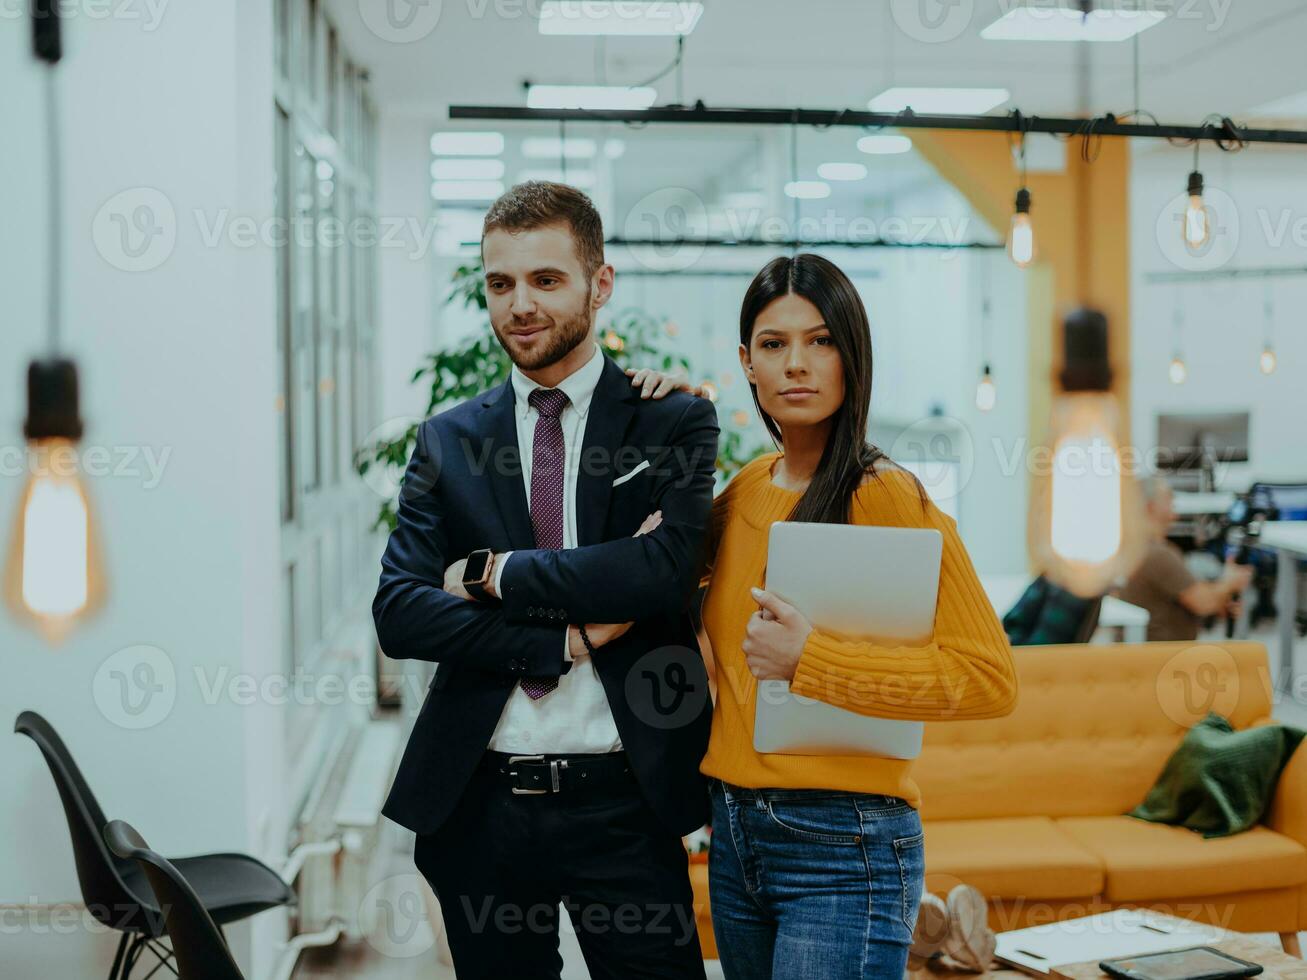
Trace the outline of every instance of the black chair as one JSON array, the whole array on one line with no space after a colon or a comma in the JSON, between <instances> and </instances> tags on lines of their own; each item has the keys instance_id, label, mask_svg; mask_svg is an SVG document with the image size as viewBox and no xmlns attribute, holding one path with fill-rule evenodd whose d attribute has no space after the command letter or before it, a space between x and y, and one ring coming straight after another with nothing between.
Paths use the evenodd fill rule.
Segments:
<instances>
[{"instance_id":1,"label":"black chair","mask_svg":"<svg viewBox=\"0 0 1307 980\"><path fill-rule=\"evenodd\" d=\"M18 716L14 730L36 742L51 772L67 819L82 896L90 914L103 924L122 933L109 980L128 980L140 954L148 947L170 969L172 952L158 940L168 931L143 870L135 861L113 856L107 848L103 835L107 819L61 738L41 715L27 710ZM237 853L218 853L173 859L173 864L187 878L204 908L219 927L268 909L293 904L294 893L275 871L253 857Z\"/></svg>"},{"instance_id":2,"label":"black chair","mask_svg":"<svg viewBox=\"0 0 1307 980\"><path fill-rule=\"evenodd\" d=\"M123 820L113 820L104 829L104 842L119 859L133 861L143 873L163 914L181 980L242 980L242 975L232 957L223 934L192 887L174 864L151 850L137 831Z\"/></svg>"}]
</instances>

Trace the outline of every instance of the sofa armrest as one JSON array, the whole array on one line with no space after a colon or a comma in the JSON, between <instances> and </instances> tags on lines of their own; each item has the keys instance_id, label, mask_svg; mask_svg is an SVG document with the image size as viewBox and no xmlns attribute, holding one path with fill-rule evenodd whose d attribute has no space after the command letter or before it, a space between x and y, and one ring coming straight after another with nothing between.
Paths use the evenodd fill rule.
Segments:
<instances>
[{"instance_id":1,"label":"sofa armrest","mask_svg":"<svg viewBox=\"0 0 1307 980\"><path fill-rule=\"evenodd\" d=\"M1307 846L1307 753L1304 749L1305 741L1293 754L1281 773L1270 808L1264 821L1269 828ZM1255 726L1276 723L1274 719L1267 718L1256 721Z\"/></svg>"}]
</instances>

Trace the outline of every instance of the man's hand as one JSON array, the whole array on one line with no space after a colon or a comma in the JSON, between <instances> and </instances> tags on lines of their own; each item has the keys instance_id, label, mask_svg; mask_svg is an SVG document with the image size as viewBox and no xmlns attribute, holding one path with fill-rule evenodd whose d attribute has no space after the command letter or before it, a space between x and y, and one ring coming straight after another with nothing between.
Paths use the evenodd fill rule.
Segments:
<instances>
[{"instance_id":1,"label":"man's hand","mask_svg":"<svg viewBox=\"0 0 1307 980\"><path fill-rule=\"evenodd\" d=\"M656 400L661 399L674 390L683 390L700 397L708 397L703 387L694 385L683 372L664 373L651 369L640 369L626 368L625 373L632 378L632 387L641 387L641 399L647 399L651 397Z\"/></svg>"},{"instance_id":2,"label":"man's hand","mask_svg":"<svg viewBox=\"0 0 1307 980\"><path fill-rule=\"evenodd\" d=\"M748 621L742 647L750 672L760 680L792 680L808 636L813 630L812 625L797 608L764 589L752 588L751 594L760 607Z\"/></svg>"},{"instance_id":3,"label":"man's hand","mask_svg":"<svg viewBox=\"0 0 1307 980\"><path fill-rule=\"evenodd\" d=\"M627 632L634 623L629 621L621 624L599 624L591 623L585 624L586 633L593 646L597 649L611 642ZM568 643L569 653L573 659L590 654L576 625L568 625ZM647 516L633 536L638 536L651 532L661 523L661 509Z\"/></svg>"},{"instance_id":4,"label":"man's hand","mask_svg":"<svg viewBox=\"0 0 1307 980\"><path fill-rule=\"evenodd\" d=\"M1241 593L1247 588L1251 581L1253 573L1252 565L1240 565L1227 561L1224 578L1232 593L1237 594Z\"/></svg>"}]
</instances>

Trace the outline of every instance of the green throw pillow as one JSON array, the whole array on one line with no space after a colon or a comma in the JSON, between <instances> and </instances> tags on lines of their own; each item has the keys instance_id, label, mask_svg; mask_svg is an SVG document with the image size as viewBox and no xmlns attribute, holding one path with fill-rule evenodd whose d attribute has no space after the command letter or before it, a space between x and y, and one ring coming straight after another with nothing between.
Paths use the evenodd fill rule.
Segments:
<instances>
[{"instance_id":1,"label":"green throw pillow","mask_svg":"<svg viewBox=\"0 0 1307 980\"><path fill-rule=\"evenodd\" d=\"M1275 724L1235 731L1226 718L1214 712L1190 729L1165 766L1143 802L1127 815L1150 821L1182 826L1200 833L1206 838L1228 836L1258 825L1270 804L1282 769L1305 736L1303 731Z\"/></svg>"}]
</instances>

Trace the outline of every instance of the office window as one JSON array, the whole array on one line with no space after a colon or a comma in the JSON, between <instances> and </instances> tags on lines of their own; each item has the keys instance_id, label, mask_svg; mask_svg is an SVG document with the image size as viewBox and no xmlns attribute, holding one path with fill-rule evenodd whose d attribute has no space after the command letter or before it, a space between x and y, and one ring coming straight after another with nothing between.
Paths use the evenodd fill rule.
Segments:
<instances>
[{"instance_id":1,"label":"office window","mask_svg":"<svg viewBox=\"0 0 1307 980\"><path fill-rule=\"evenodd\" d=\"M295 342L293 352L293 368L296 382L295 425L294 433L301 490L307 494L317 488L321 481L318 451L320 432L317 408L317 382L318 312L316 302L316 258L317 224L315 177L317 161L302 144L296 144L296 202L294 246L295 264Z\"/></svg>"},{"instance_id":2,"label":"office window","mask_svg":"<svg viewBox=\"0 0 1307 980\"><path fill-rule=\"evenodd\" d=\"M376 345L373 341L374 250L358 243L375 239L374 197L365 166L374 168L375 111L364 107L365 71L351 58L344 39L326 14L326 0L273 0L275 38L275 215L286 232L283 245L275 247L278 369L277 408L282 560L282 662L289 672L318 670L323 656L349 648L359 624L345 620L366 604L362 591L375 588L375 494L353 470L353 455L374 423ZM293 710L286 715L287 743L292 755L314 743L308 734L318 712Z\"/></svg>"},{"instance_id":3,"label":"office window","mask_svg":"<svg viewBox=\"0 0 1307 980\"><path fill-rule=\"evenodd\" d=\"M327 96L327 105L325 123L327 129L340 141L344 137L341 127L342 65L337 31L333 26L328 33L326 76Z\"/></svg>"},{"instance_id":4,"label":"office window","mask_svg":"<svg viewBox=\"0 0 1307 980\"><path fill-rule=\"evenodd\" d=\"M292 446L294 424L291 363L293 313L291 306L291 263L292 247L290 235L294 178L291 162L289 116L280 106L276 109L276 162L274 186L276 215L281 228L287 231L275 247L277 312L278 388L276 399L278 417L278 452L280 476L281 515L283 523L295 517L295 469Z\"/></svg>"},{"instance_id":5,"label":"office window","mask_svg":"<svg viewBox=\"0 0 1307 980\"><path fill-rule=\"evenodd\" d=\"M287 80L291 77L292 21L291 10L291 0L275 0L274 17L275 45L275 59L278 77Z\"/></svg>"}]
</instances>

